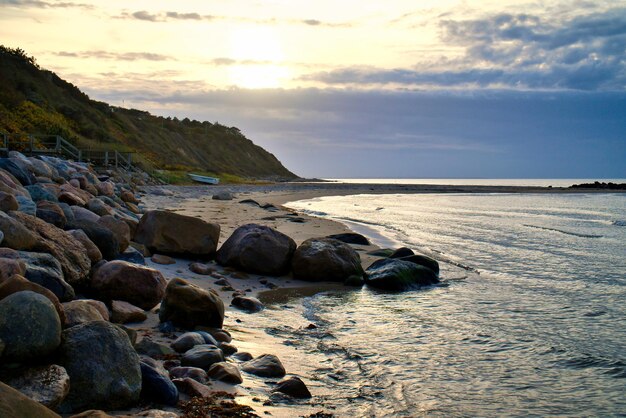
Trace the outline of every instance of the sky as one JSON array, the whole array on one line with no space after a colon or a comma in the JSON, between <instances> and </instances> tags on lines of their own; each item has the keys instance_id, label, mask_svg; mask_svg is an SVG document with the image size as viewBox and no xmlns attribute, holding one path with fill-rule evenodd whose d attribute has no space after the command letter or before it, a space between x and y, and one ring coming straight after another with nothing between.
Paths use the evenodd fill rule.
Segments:
<instances>
[{"instance_id":1,"label":"sky","mask_svg":"<svg viewBox=\"0 0 626 418\"><path fill-rule=\"evenodd\" d=\"M41 65L78 86L92 98L122 107L142 109L159 115L210 121L240 128L246 136L273 153L292 171L302 176L329 178L626 178L626 0L529 0L331 0L213 0L183 1L0 0L0 44L22 48Z\"/></svg>"}]
</instances>

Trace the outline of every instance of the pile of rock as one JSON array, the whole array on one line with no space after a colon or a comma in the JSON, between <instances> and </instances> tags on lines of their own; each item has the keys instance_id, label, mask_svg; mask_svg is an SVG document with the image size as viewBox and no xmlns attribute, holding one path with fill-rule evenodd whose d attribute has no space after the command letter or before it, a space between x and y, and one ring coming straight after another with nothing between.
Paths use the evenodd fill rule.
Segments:
<instances>
[{"instance_id":1,"label":"pile of rock","mask_svg":"<svg viewBox=\"0 0 626 418\"><path fill-rule=\"evenodd\" d=\"M242 372L264 376L281 377L285 375L284 367L275 356L267 355L253 359L249 353L238 353L228 332L223 330L224 304L216 292L200 288L180 279L167 280L159 271L146 267L144 257L153 252L202 259L215 257L220 230L219 225L165 211L152 211L142 214L136 191L137 179L99 175L87 165L46 157L29 158L12 151L8 158L0 158L0 394L0 416L57 416L52 410L67 414L90 409L112 410L136 406L141 401L173 406L177 404L181 393L187 396L209 396L208 380L217 380L236 385L243 381ZM122 324L144 321L159 305L160 330L138 341L137 332ZM164 263L167 257L155 257ZM282 271L285 266L272 266Z\"/></svg>"}]
</instances>

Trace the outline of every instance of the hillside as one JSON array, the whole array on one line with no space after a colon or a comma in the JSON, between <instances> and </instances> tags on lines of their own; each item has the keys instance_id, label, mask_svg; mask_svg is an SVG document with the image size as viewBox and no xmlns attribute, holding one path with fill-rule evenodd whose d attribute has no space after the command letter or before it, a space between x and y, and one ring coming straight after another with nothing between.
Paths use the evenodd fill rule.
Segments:
<instances>
[{"instance_id":1,"label":"hillside","mask_svg":"<svg viewBox=\"0 0 626 418\"><path fill-rule=\"evenodd\" d=\"M276 157L248 139L236 128L214 123L155 116L143 111L110 106L106 103L92 100L75 86L59 77L55 73L40 68L32 57L28 57L21 49L0 47L0 133L25 133L61 135L80 148L103 149L136 152L135 161L140 161L148 168L158 168L172 170L195 170L219 175L228 174L249 178L289 179L297 177L284 167Z\"/></svg>"}]
</instances>

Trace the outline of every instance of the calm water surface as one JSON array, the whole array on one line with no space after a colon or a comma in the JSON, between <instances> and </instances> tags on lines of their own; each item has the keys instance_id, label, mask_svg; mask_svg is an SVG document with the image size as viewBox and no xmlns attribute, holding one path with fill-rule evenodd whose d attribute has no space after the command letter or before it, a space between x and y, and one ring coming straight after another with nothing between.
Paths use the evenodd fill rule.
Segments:
<instances>
[{"instance_id":1,"label":"calm water surface","mask_svg":"<svg viewBox=\"0 0 626 418\"><path fill-rule=\"evenodd\" d=\"M612 194L576 195L444 195L331 196L291 204L292 209L347 222L383 243L396 242L441 259L443 286L403 293L383 293L366 288L355 291L322 294L265 311L266 331L294 347L307 365L306 378L310 380L321 406L333 408L338 416L622 416L626 415L626 195ZM297 321L316 324L318 329L304 331ZM294 325L269 326L275 320Z\"/></svg>"}]
</instances>

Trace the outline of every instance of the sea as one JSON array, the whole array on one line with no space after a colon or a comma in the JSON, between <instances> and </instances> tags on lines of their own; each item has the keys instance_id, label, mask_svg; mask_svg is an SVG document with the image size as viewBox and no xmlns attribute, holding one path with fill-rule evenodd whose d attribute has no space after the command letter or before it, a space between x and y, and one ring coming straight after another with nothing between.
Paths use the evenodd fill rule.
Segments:
<instances>
[{"instance_id":1,"label":"sea","mask_svg":"<svg viewBox=\"0 0 626 418\"><path fill-rule=\"evenodd\" d=\"M264 311L265 332L293 349L290 361L301 362L300 372L315 394L316 406L337 416L367 416L524 417L528 416L601 417L626 416L626 193L541 194L410 194L337 196L294 202L285 205L299 212L342 222L380 246L392 248L403 246L438 259L441 267L441 284L402 293L383 292L365 287L353 291L335 290L285 302ZM526 185L569 185L589 180L460 180L446 179L434 184ZM379 182L427 185L430 180L384 180ZM373 183L372 179L337 181Z\"/></svg>"}]
</instances>

